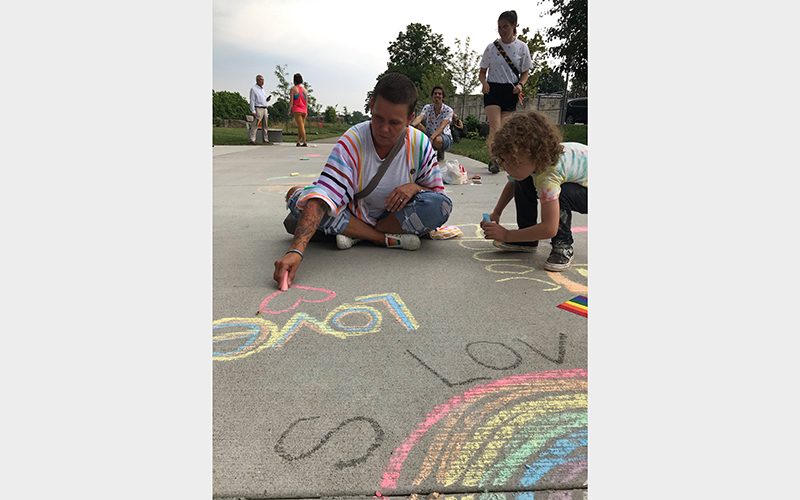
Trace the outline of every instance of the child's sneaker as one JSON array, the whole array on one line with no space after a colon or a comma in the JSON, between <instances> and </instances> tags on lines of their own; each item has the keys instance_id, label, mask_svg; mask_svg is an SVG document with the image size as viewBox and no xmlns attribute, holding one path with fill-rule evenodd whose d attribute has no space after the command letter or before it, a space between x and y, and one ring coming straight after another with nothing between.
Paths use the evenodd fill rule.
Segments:
<instances>
[{"instance_id":1,"label":"child's sneaker","mask_svg":"<svg viewBox=\"0 0 800 500\"><path fill-rule=\"evenodd\" d=\"M573 259L573 250L572 246L565 247L555 246L554 245L549 256L544 264L544 269L551 271L562 271L568 269Z\"/></svg>"},{"instance_id":2,"label":"child's sneaker","mask_svg":"<svg viewBox=\"0 0 800 500\"><path fill-rule=\"evenodd\" d=\"M336 243L338 248L343 250L344 249L348 249L362 240L360 239L352 238L343 234L336 234Z\"/></svg>"},{"instance_id":3,"label":"child's sneaker","mask_svg":"<svg viewBox=\"0 0 800 500\"><path fill-rule=\"evenodd\" d=\"M386 234L385 237L386 248L399 248L412 251L418 249L420 246L420 238L414 234Z\"/></svg>"},{"instance_id":4,"label":"child's sneaker","mask_svg":"<svg viewBox=\"0 0 800 500\"><path fill-rule=\"evenodd\" d=\"M524 252L533 253L537 251L538 247L538 241L533 243L533 245L524 245L516 244L505 242L500 242L496 240L492 242L495 247L502 250L516 252Z\"/></svg>"}]
</instances>

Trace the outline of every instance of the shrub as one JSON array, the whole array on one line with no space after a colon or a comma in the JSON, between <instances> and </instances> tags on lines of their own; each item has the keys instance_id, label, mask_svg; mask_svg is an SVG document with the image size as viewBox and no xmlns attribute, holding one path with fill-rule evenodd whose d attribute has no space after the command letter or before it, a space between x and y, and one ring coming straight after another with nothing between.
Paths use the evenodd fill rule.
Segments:
<instances>
[{"instance_id":1,"label":"shrub","mask_svg":"<svg viewBox=\"0 0 800 500\"><path fill-rule=\"evenodd\" d=\"M268 107L268 124L272 125L276 123L276 128L282 121L289 120L291 123L294 119L289 116L289 103L285 100L279 99L273 104Z\"/></svg>"},{"instance_id":2,"label":"shrub","mask_svg":"<svg viewBox=\"0 0 800 500\"><path fill-rule=\"evenodd\" d=\"M324 113L324 119L326 123L335 123L338 121L337 110L332 106L327 106L327 107Z\"/></svg>"},{"instance_id":3,"label":"shrub","mask_svg":"<svg viewBox=\"0 0 800 500\"><path fill-rule=\"evenodd\" d=\"M480 122L474 115L470 114L465 118L463 120L467 132L477 132L480 126Z\"/></svg>"},{"instance_id":4,"label":"shrub","mask_svg":"<svg viewBox=\"0 0 800 500\"><path fill-rule=\"evenodd\" d=\"M213 118L243 120L245 115L251 114L249 104L247 100L237 92L222 91L218 92L212 90L212 94Z\"/></svg>"}]
</instances>

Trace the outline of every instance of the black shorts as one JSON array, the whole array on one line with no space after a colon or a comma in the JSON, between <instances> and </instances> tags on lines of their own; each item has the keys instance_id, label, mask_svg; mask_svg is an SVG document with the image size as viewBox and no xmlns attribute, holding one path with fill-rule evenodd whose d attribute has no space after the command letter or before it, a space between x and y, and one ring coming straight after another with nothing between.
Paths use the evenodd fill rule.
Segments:
<instances>
[{"instance_id":1,"label":"black shorts","mask_svg":"<svg viewBox=\"0 0 800 500\"><path fill-rule=\"evenodd\" d=\"M519 94L513 94L514 84L508 84L488 82L491 91L483 96L484 103L484 107L491 105L495 105L500 106L501 111L515 112L519 97Z\"/></svg>"}]
</instances>

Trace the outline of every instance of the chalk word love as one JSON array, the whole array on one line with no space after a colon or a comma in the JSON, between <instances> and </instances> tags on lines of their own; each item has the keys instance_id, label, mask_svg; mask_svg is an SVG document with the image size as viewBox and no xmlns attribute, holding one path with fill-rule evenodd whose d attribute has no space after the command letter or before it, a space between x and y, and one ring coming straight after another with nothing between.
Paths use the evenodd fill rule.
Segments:
<instances>
[{"instance_id":1,"label":"chalk word love","mask_svg":"<svg viewBox=\"0 0 800 500\"><path fill-rule=\"evenodd\" d=\"M280 328L272 321L260 318L223 318L213 322L213 360L220 361L239 359L266 349L281 347L293 337L302 327L307 327L323 335L331 335L341 339L380 331L384 317L379 309L368 304L384 305L396 321L408 331L416 330L420 326L399 295L392 293L361 296L354 299L357 303L345 303L335 308L321 321L303 312L296 313Z\"/></svg>"}]
</instances>

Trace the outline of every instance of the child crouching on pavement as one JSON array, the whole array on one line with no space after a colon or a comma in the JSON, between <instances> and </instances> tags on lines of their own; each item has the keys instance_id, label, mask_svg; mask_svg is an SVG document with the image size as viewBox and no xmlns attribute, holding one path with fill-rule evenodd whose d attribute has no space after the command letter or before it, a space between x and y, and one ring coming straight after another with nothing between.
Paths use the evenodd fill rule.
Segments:
<instances>
[{"instance_id":1,"label":"child crouching on pavement","mask_svg":"<svg viewBox=\"0 0 800 500\"><path fill-rule=\"evenodd\" d=\"M509 181L504 189L490 218L492 222L480 222L487 239L495 240L495 245L502 248L516 249L514 242L526 242L527 247L534 251L539 240L551 238L552 250L543 267L550 271L563 271L569 267L573 259L571 223L573 210L586 215L588 211L588 146L578 143L562 143L562 137L558 129L547 121L546 116L534 111L514 113L497 131L490 146L492 157L497 158L502 169L506 171ZM519 216L522 211L525 219L532 221L530 226L514 230L508 230L499 224L501 213L511 199L516 196L515 205ZM537 225L537 199L541 202L542 220Z\"/></svg>"}]
</instances>

